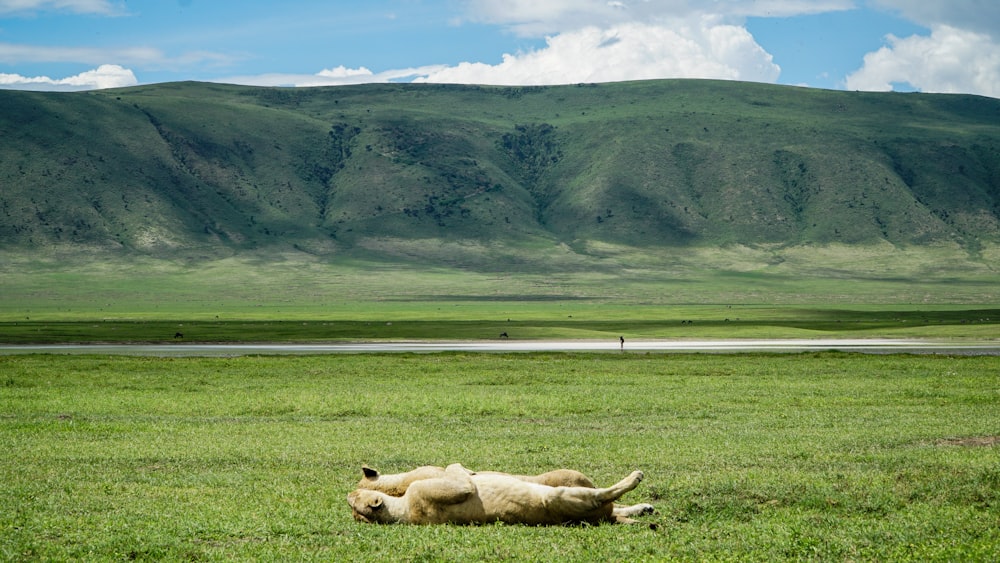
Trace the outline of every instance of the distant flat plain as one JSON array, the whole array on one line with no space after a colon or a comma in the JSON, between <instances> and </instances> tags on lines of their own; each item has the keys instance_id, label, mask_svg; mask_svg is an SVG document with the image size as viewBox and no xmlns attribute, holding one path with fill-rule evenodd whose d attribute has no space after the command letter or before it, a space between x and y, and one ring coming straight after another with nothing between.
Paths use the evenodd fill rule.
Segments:
<instances>
[{"instance_id":1,"label":"distant flat plain","mask_svg":"<svg viewBox=\"0 0 1000 563\"><path fill-rule=\"evenodd\" d=\"M1000 355L1000 340L951 342L916 339L811 339L714 340L646 340L630 341L626 344L594 340L458 341L410 341L309 344L258 343L248 344L87 344L0 345L0 354L98 354L191 357L223 357L266 354L289 355L352 353L411 353L456 352L508 353L517 352L618 352L622 353L651 352L691 352L724 353L777 352L790 353L831 350L866 353L951 354Z\"/></svg>"}]
</instances>

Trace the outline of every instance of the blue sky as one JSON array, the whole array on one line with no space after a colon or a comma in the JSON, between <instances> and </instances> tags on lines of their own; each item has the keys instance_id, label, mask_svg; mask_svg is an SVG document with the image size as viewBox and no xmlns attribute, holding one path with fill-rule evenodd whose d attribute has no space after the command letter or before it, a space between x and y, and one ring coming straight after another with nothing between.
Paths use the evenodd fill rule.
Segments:
<instances>
[{"instance_id":1,"label":"blue sky","mask_svg":"<svg viewBox=\"0 0 1000 563\"><path fill-rule=\"evenodd\" d=\"M198 80L258 85L305 86L388 81L416 81L506 84L549 84L661 78L716 78L855 90L910 90L971 93L1000 97L1000 2L989 0L347 0L226 1L222 0L0 0L0 87L43 90L78 90L182 80Z\"/></svg>"}]
</instances>

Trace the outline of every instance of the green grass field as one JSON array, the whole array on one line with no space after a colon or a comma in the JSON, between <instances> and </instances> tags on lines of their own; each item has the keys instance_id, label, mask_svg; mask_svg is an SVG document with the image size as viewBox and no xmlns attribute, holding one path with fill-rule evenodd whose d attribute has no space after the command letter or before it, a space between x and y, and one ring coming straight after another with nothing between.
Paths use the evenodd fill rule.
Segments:
<instances>
[{"instance_id":1,"label":"green grass field","mask_svg":"<svg viewBox=\"0 0 1000 563\"><path fill-rule=\"evenodd\" d=\"M755 560L988 561L1000 550L1000 359L994 357L822 354L778 355L428 354L213 358L66 357L37 355L0 357L0 549L1 560L494 560ZM364 462L387 472L459 461L471 468L534 472L565 466L582 470L601 484L612 483L638 467L648 478L623 500L654 503L659 513L643 519L659 526L539 528L504 525L420 527L363 525L352 520L345 500Z\"/></svg>"},{"instance_id":2,"label":"green grass field","mask_svg":"<svg viewBox=\"0 0 1000 563\"><path fill-rule=\"evenodd\" d=\"M798 267L761 265L765 257L707 249L675 260L644 265L639 258L621 264L621 275L612 275L606 265L570 274L518 272L499 274L452 268L423 268L363 263L334 265L298 256L275 256L269 261L235 258L191 265L169 261L137 260L129 265L47 259L30 262L23 258L0 264L0 343L107 342L169 342L180 331L188 342L334 341L380 339L490 339L505 331L514 339L561 338L747 338L888 337L996 339L1000 314L1000 286L990 270L952 278L945 255L937 256L944 270L932 273L933 253L920 252L897 264L887 254L864 257L880 264L881 272L844 274L837 264L858 251L846 248L823 258L830 270L808 274Z\"/></svg>"},{"instance_id":3,"label":"green grass field","mask_svg":"<svg viewBox=\"0 0 1000 563\"><path fill-rule=\"evenodd\" d=\"M0 344L123 343L255 343L304 342L321 343L359 341L411 340L496 340L501 332L517 340L559 339L614 340L618 338L683 340L687 339L874 338L910 338L940 341L995 342L1000 318L1000 309L933 309L729 307L664 307L633 316L602 318L579 313L559 319L546 317L482 320L424 320L403 319L374 321L317 319L288 321L276 320L172 320L30 321L0 322ZM585 307L584 311L599 313Z\"/></svg>"}]
</instances>

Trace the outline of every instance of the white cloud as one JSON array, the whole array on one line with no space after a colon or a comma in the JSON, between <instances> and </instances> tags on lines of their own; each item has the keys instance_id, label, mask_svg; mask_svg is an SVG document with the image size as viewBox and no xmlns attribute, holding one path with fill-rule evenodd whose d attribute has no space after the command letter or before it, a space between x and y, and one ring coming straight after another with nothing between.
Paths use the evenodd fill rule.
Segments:
<instances>
[{"instance_id":1,"label":"white cloud","mask_svg":"<svg viewBox=\"0 0 1000 563\"><path fill-rule=\"evenodd\" d=\"M84 47L43 46L5 43L0 43L0 61L12 64L28 62L47 62L97 64L110 59L121 61L130 64L141 62L161 61L165 59L164 55L156 49L140 47L134 47L123 49L111 49Z\"/></svg>"},{"instance_id":2,"label":"white cloud","mask_svg":"<svg viewBox=\"0 0 1000 563\"><path fill-rule=\"evenodd\" d=\"M102 65L95 69L83 72L77 75L61 79L53 79L45 76L27 77L15 74L8 74L0 73L0 88L30 90L66 91L100 89L133 86L139 83L132 71L117 65Z\"/></svg>"},{"instance_id":3,"label":"white cloud","mask_svg":"<svg viewBox=\"0 0 1000 563\"><path fill-rule=\"evenodd\" d=\"M955 93L971 93L1000 98L1000 43L986 34L956 28L945 25L940 25L933 28L930 36L914 35L906 38L888 37L888 45L865 56L863 66L846 78L847 89L858 90L891 91L894 83L906 83L924 92Z\"/></svg>"},{"instance_id":4,"label":"white cloud","mask_svg":"<svg viewBox=\"0 0 1000 563\"><path fill-rule=\"evenodd\" d=\"M363 66L356 69L350 69L341 65L337 67L320 71L317 76L336 80L351 79L362 77L370 77L373 75L372 71Z\"/></svg>"},{"instance_id":5,"label":"white cloud","mask_svg":"<svg viewBox=\"0 0 1000 563\"><path fill-rule=\"evenodd\" d=\"M464 4L466 20L503 26L522 36L545 37L546 45L534 51L504 55L501 63L493 65L479 62L465 62L418 79L427 82L458 82L492 84L550 84L668 78L712 78L767 82L776 82L781 69L744 27L745 19L752 16L782 17L850 9L854 7L854 0L716 0L710 3L697 0L467 0Z\"/></svg>"},{"instance_id":6,"label":"white cloud","mask_svg":"<svg viewBox=\"0 0 1000 563\"><path fill-rule=\"evenodd\" d=\"M914 35L904 38L887 35L887 45L866 55L862 67L845 78L847 89L888 91L893 89L893 84L907 84L923 92L970 93L1000 98L1000 3L988 0L923 0L917 3L910 0L870 0L875 7L896 13L903 18L931 29L930 35Z\"/></svg>"},{"instance_id":7,"label":"white cloud","mask_svg":"<svg viewBox=\"0 0 1000 563\"><path fill-rule=\"evenodd\" d=\"M464 3L468 20L505 25L522 35L539 37L589 26L606 27L626 22L659 23L663 20L673 20L705 16L726 18L727 23L741 24L746 17L785 17L852 9L855 4L853 0L715 0L711 3L700 0L468 0Z\"/></svg>"},{"instance_id":8,"label":"white cloud","mask_svg":"<svg viewBox=\"0 0 1000 563\"><path fill-rule=\"evenodd\" d=\"M276 73L225 77L213 80L213 82L254 86L304 87L348 85L370 83L383 83L397 81L406 81L433 73L445 68L442 64L422 67L389 70L383 72L375 73L365 67L354 69L347 68L343 66L322 70L315 74L302 74Z\"/></svg>"},{"instance_id":9,"label":"white cloud","mask_svg":"<svg viewBox=\"0 0 1000 563\"><path fill-rule=\"evenodd\" d=\"M33 13L43 11L63 11L83 14L116 15L123 13L123 9L116 3L106 0L0 0L0 14Z\"/></svg>"},{"instance_id":10,"label":"white cloud","mask_svg":"<svg viewBox=\"0 0 1000 563\"><path fill-rule=\"evenodd\" d=\"M545 47L531 52L505 55L500 64L464 63L430 73L416 81L491 84L560 84L584 82L603 82L673 77L708 78L771 82L777 79L780 69L745 29L739 26L721 24L709 18L698 18L689 22L676 22L671 26L634 23L623 23L606 28L590 27L561 33L547 38Z\"/></svg>"},{"instance_id":11,"label":"white cloud","mask_svg":"<svg viewBox=\"0 0 1000 563\"><path fill-rule=\"evenodd\" d=\"M15 64L39 62L50 63L77 63L91 65L99 65L111 60L124 65L137 66L147 69L182 68L200 64L223 65L233 61L232 57L222 54L205 51L193 51L174 56L169 56L157 48L141 46L117 48L79 47L71 46L53 46L0 43L0 63Z\"/></svg>"},{"instance_id":12,"label":"white cloud","mask_svg":"<svg viewBox=\"0 0 1000 563\"><path fill-rule=\"evenodd\" d=\"M993 35L995 40L1000 28L1000 3L993 0L870 0L875 6L898 14L903 18L929 28L948 26Z\"/></svg>"}]
</instances>

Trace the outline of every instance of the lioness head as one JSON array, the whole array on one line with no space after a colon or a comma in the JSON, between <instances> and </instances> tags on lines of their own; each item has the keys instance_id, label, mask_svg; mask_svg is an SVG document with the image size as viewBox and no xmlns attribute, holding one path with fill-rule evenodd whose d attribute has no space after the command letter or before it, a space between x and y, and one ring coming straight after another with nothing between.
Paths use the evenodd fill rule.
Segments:
<instances>
[{"instance_id":1,"label":"lioness head","mask_svg":"<svg viewBox=\"0 0 1000 563\"><path fill-rule=\"evenodd\" d=\"M368 523L381 523L386 520L382 517L386 513L383 500L377 492L366 490L355 490L347 495L348 502L352 509L353 517L358 521Z\"/></svg>"}]
</instances>

